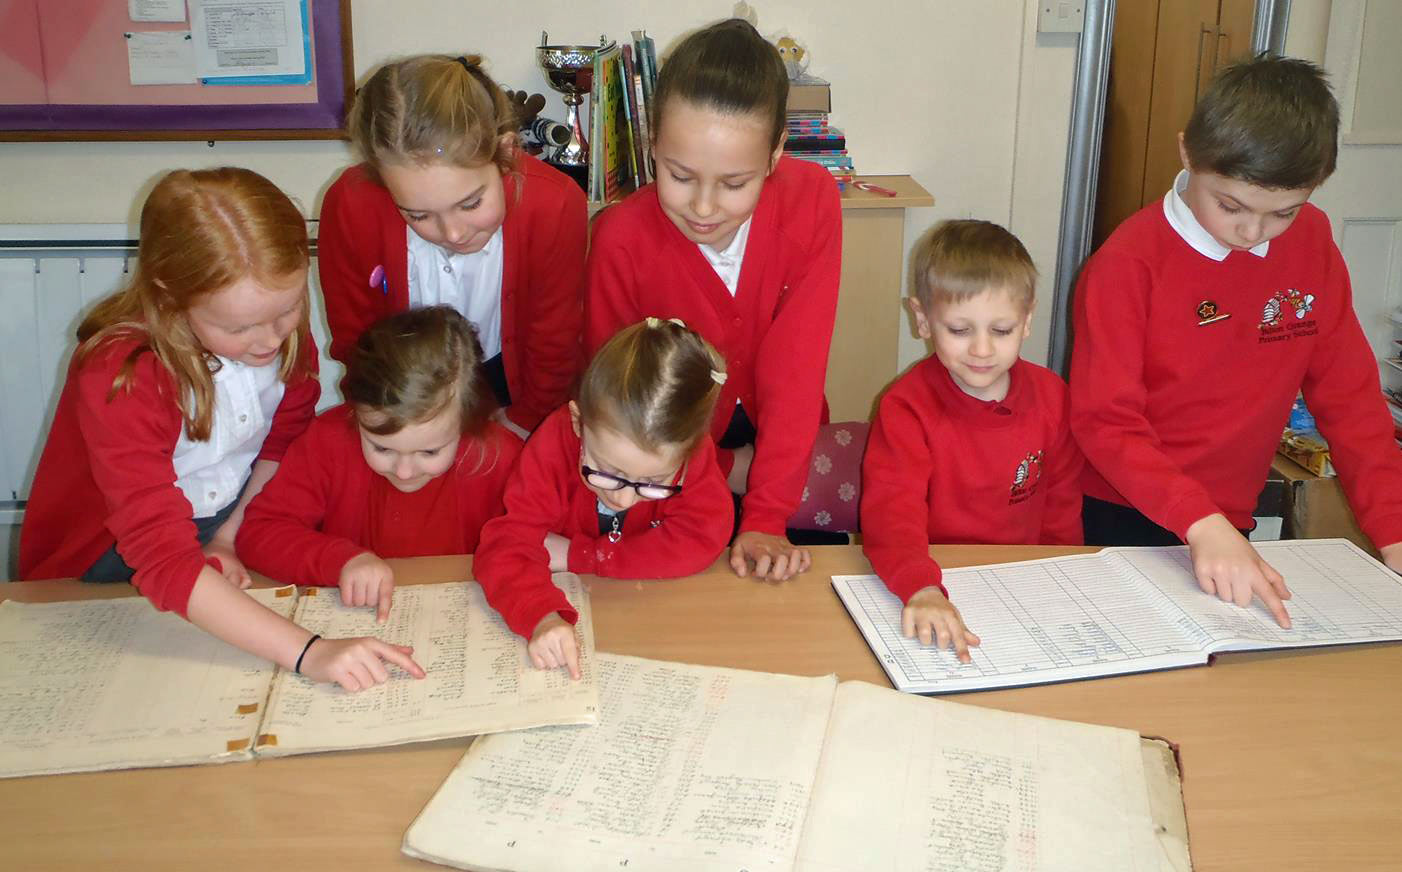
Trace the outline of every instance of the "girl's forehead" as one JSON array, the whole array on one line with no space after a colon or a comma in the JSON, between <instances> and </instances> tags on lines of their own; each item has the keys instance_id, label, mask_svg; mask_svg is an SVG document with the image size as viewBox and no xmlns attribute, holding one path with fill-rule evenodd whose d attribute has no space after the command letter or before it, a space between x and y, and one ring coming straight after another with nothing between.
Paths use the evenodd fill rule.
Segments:
<instances>
[{"instance_id":1,"label":"girl's forehead","mask_svg":"<svg viewBox=\"0 0 1402 872\"><path fill-rule=\"evenodd\" d=\"M655 451L650 451L637 444L633 439L613 428L602 424L582 424L580 433L583 450L596 462L625 477L638 479L670 474L679 467L683 458L680 446L666 445Z\"/></svg>"},{"instance_id":2,"label":"girl's forehead","mask_svg":"<svg viewBox=\"0 0 1402 872\"><path fill-rule=\"evenodd\" d=\"M700 152L713 152L717 150L730 154L740 152L745 157L768 158L772 138L771 121L768 117L755 112L743 113L725 112L717 108L698 105L682 99L675 99L667 108L658 136L658 143L664 148L687 148Z\"/></svg>"}]
</instances>

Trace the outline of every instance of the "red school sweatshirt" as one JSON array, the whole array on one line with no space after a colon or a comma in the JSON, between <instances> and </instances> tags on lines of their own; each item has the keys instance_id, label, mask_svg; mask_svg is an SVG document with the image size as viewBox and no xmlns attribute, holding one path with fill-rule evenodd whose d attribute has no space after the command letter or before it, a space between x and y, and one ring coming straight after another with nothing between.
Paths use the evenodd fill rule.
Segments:
<instances>
[{"instance_id":1,"label":"red school sweatshirt","mask_svg":"<svg viewBox=\"0 0 1402 872\"><path fill-rule=\"evenodd\" d=\"M758 434L739 530L783 535L785 523L798 506L806 479L810 454L824 410L823 391L838 294L842 232L839 195L828 171L815 165L784 156L766 181L753 217L734 298L694 242L687 240L660 208L655 185L649 185L600 215L589 256L585 346L592 353L619 330L647 317L679 318L714 345L726 359L728 376L720 396L711 432L716 441L724 434L738 399L752 417ZM718 456L723 472L733 464L730 451Z\"/></svg>"},{"instance_id":2,"label":"red school sweatshirt","mask_svg":"<svg viewBox=\"0 0 1402 872\"><path fill-rule=\"evenodd\" d=\"M507 413L513 422L530 431L550 412L566 400L583 366L580 345L588 222L584 194L570 178L528 155L520 154L517 173L503 176L507 212L503 225L503 269L501 293L502 356L512 403ZM331 334L330 355L344 363L358 338L372 323L409 307L407 224L386 188L370 179L364 165L347 168L325 194L318 233L318 272ZM383 267L388 289L368 285L375 267Z\"/></svg>"},{"instance_id":3,"label":"red school sweatshirt","mask_svg":"<svg viewBox=\"0 0 1402 872\"><path fill-rule=\"evenodd\" d=\"M905 602L920 589L934 585L943 590L940 567L929 555L928 544L1082 544L1080 476L1084 459L1069 430L1069 399L1065 383L1049 369L1020 360L1013 365L1008 394L1001 402L983 401L963 393L937 358L930 356L894 382L880 401L863 460L862 520L864 552L889 589Z\"/></svg>"},{"instance_id":4,"label":"red school sweatshirt","mask_svg":"<svg viewBox=\"0 0 1402 872\"><path fill-rule=\"evenodd\" d=\"M454 465L414 493L403 493L365 463L353 408L347 403L324 412L289 449L275 476L249 505L237 537L238 554L248 567L280 581L302 585L337 586L341 569L348 560L367 550L382 558L464 554L475 552L484 523L501 513L503 492L522 447L519 438L492 422L481 439L460 439Z\"/></svg>"},{"instance_id":5,"label":"red school sweatshirt","mask_svg":"<svg viewBox=\"0 0 1402 872\"><path fill-rule=\"evenodd\" d=\"M134 338L109 340L81 362L72 362L26 506L20 546L20 577L30 579L78 577L116 543L123 558L135 571L132 584L158 608L185 616L190 593L206 561L196 535L191 504L177 486L172 457L184 425L173 378L151 350L142 351L136 356L127 389L112 391L113 380L129 356L144 343ZM309 334L300 339L303 375L295 375L287 385L257 459L281 461L290 443L308 427L321 389L316 378L316 347Z\"/></svg>"},{"instance_id":6,"label":"red school sweatshirt","mask_svg":"<svg viewBox=\"0 0 1402 872\"><path fill-rule=\"evenodd\" d=\"M568 568L571 572L617 578L657 579L687 576L708 568L725 547L733 525L733 502L716 462L714 444L704 438L673 481L684 486L680 494L664 500L639 500L626 512L618 538L600 534L596 498L580 475L581 447L566 405L548 417L528 441L505 492L506 513L485 525L473 569L488 599L516 633L528 638L539 621L553 610L573 621L578 617L551 580L544 540L547 533L556 533L570 539Z\"/></svg>"},{"instance_id":7,"label":"red school sweatshirt","mask_svg":"<svg viewBox=\"0 0 1402 872\"><path fill-rule=\"evenodd\" d=\"M1247 528L1297 391L1301 391L1326 439L1345 492L1364 530L1379 547L1402 541L1402 456L1392 439L1393 425L1380 392L1379 369L1354 312L1348 273L1323 212L1307 203L1289 229L1271 241L1264 257L1236 250L1219 262L1196 251L1169 225L1159 201L1128 218L1086 263L1074 299L1075 342L1070 383L1073 430L1088 460L1082 486L1088 496L1133 507L1182 538L1194 522L1219 511L1237 528Z\"/></svg>"}]
</instances>

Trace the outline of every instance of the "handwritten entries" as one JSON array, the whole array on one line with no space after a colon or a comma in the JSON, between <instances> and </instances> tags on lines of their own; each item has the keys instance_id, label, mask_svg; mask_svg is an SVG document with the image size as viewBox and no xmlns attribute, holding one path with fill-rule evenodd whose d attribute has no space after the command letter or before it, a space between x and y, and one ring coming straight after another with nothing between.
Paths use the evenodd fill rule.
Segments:
<instances>
[{"instance_id":1,"label":"handwritten entries","mask_svg":"<svg viewBox=\"0 0 1402 872\"><path fill-rule=\"evenodd\" d=\"M1147 872L1160 868L1138 735L1131 732L976 709L826 677L802 678L599 654L596 659L603 713L599 726L554 728L490 736L476 742L405 835L405 854L470 870L749 870L940 870L991 869ZM893 839L888 851L872 845L874 838Z\"/></svg>"},{"instance_id":2,"label":"handwritten entries","mask_svg":"<svg viewBox=\"0 0 1402 872\"><path fill-rule=\"evenodd\" d=\"M578 610L584 678L571 682L563 670L539 671L530 666L524 640L510 633L473 582L399 587L388 624L375 625L373 609L343 607L334 589L308 589L299 598L294 587L248 591L253 598L323 636L375 635L413 647L429 677L418 681L393 668L387 684L355 694L287 672L221 642L173 614L158 612L143 598L127 598L44 604L0 602L0 777L219 762L307 752L380 746L551 724L590 724L599 718L593 662L593 633L588 597L576 575L561 573L554 578Z\"/></svg>"},{"instance_id":3,"label":"handwritten entries","mask_svg":"<svg viewBox=\"0 0 1402 872\"><path fill-rule=\"evenodd\" d=\"M233 648L173 614L158 611L143 598L37 604L0 602L0 776L223 762L248 758L275 670L274 665ZM292 615L294 588L252 590L248 594L286 617Z\"/></svg>"},{"instance_id":4,"label":"handwritten entries","mask_svg":"<svg viewBox=\"0 0 1402 872\"><path fill-rule=\"evenodd\" d=\"M974 662L962 666L950 651L923 645L900 634L901 605L876 576L834 576L832 584L897 690L921 693L954 692L1070 680L1201 664L1214 652L1350 644L1402 639L1402 579L1345 539L1255 543L1262 556L1282 573L1294 597L1286 602L1294 627L1282 630L1258 601L1244 610L1202 593L1194 580L1186 548L1107 548L1098 553L945 571L944 581L968 625L983 641L970 651Z\"/></svg>"},{"instance_id":5,"label":"handwritten entries","mask_svg":"<svg viewBox=\"0 0 1402 872\"><path fill-rule=\"evenodd\" d=\"M556 724L592 723L598 720L598 698L593 665L593 632L588 600L577 575L561 573L554 578L580 613L582 679L573 682L563 669L539 671L530 664L524 643L487 604L478 585L465 583L406 586L396 589L389 622L376 625L372 609L344 607L334 589L308 589L301 597L294 620L303 627L327 637L375 635L389 642L413 646L415 658L429 676L420 681L394 669L389 682L355 694L293 674L285 674L273 689L258 749L262 756L387 745Z\"/></svg>"}]
</instances>

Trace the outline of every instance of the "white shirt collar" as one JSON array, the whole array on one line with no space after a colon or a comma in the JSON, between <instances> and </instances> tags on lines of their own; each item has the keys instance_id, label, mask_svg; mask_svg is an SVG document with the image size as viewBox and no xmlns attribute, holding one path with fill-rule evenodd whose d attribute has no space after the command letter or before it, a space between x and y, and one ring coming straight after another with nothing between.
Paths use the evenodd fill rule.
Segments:
<instances>
[{"instance_id":1,"label":"white shirt collar","mask_svg":"<svg viewBox=\"0 0 1402 872\"><path fill-rule=\"evenodd\" d=\"M724 250L718 251L710 245L698 243L698 248L725 284L732 295L737 291L739 274L745 251L749 230L753 219L751 215L737 230L734 237Z\"/></svg>"},{"instance_id":2,"label":"white shirt collar","mask_svg":"<svg viewBox=\"0 0 1402 872\"><path fill-rule=\"evenodd\" d=\"M442 262L446 262L456 266L462 264L465 259L485 259L493 255L502 247L503 229L499 226L481 250L467 254L460 254L430 242L417 234L412 227L408 226L411 246L420 252L434 255Z\"/></svg>"},{"instance_id":3,"label":"white shirt collar","mask_svg":"<svg viewBox=\"0 0 1402 872\"><path fill-rule=\"evenodd\" d=\"M1182 196L1188 184L1189 174L1187 170L1181 170L1163 200L1163 210L1168 223L1186 243L1201 254L1216 261L1223 261L1233 250L1219 243L1198 221ZM1267 254L1269 243L1268 239L1249 249L1250 254L1264 258Z\"/></svg>"}]
</instances>

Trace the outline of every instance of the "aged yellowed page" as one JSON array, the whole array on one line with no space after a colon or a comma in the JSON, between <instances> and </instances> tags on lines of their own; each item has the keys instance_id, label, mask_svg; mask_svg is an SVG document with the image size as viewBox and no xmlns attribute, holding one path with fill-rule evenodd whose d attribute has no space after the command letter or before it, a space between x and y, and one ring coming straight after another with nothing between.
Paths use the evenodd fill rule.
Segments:
<instances>
[{"instance_id":1,"label":"aged yellowed page","mask_svg":"<svg viewBox=\"0 0 1402 872\"><path fill-rule=\"evenodd\" d=\"M472 870L608 872L790 869L835 687L834 677L802 678L599 654L596 659L603 710L598 726L559 727L479 738L406 834L403 850L409 855Z\"/></svg>"},{"instance_id":2,"label":"aged yellowed page","mask_svg":"<svg viewBox=\"0 0 1402 872\"><path fill-rule=\"evenodd\" d=\"M862 872L1159 872L1162 852L1155 840L1139 736L1131 731L1012 713L908 695L862 682L847 682L838 687L820 769L805 824L797 869L803 872Z\"/></svg>"},{"instance_id":3,"label":"aged yellowed page","mask_svg":"<svg viewBox=\"0 0 1402 872\"><path fill-rule=\"evenodd\" d=\"M274 674L274 665L224 643L172 613L157 611L144 597L41 604L0 603L0 777L215 762L248 758ZM283 615L291 616L295 588L249 590L248 594Z\"/></svg>"},{"instance_id":4,"label":"aged yellowed page","mask_svg":"<svg viewBox=\"0 0 1402 872\"><path fill-rule=\"evenodd\" d=\"M385 624L376 624L374 609L343 607L335 589L304 589L295 618L301 626L327 637L372 636L414 648L414 658L429 674L420 681L393 667L389 682L354 694L329 684L318 684L292 673L281 673L274 685L256 751L263 756L379 746L547 725L592 723L598 719L598 693L594 677L592 624L588 598L577 576L561 572L554 578L581 615L576 629L583 654L581 679L573 682L564 670L537 671L528 660L525 641L511 632L485 601L479 585L467 582L399 587L395 590L391 615Z\"/></svg>"}]
</instances>

